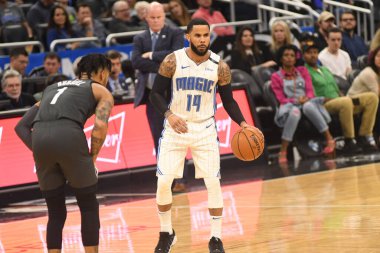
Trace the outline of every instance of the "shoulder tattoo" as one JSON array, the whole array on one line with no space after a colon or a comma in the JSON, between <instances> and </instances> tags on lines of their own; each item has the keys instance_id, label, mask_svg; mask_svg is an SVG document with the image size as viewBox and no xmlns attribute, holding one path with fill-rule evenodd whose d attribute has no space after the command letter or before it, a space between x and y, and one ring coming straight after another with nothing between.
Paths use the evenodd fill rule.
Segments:
<instances>
[{"instance_id":1,"label":"shoulder tattoo","mask_svg":"<svg viewBox=\"0 0 380 253\"><path fill-rule=\"evenodd\" d=\"M176 59L174 53L170 53L172 54L167 55L161 64L158 73L161 75L170 78L174 75L176 67Z\"/></svg>"},{"instance_id":2,"label":"shoulder tattoo","mask_svg":"<svg viewBox=\"0 0 380 253\"><path fill-rule=\"evenodd\" d=\"M218 83L219 85L223 85L230 84L231 82L231 72L229 66L222 60L220 60L218 67Z\"/></svg>"}]
</instances>

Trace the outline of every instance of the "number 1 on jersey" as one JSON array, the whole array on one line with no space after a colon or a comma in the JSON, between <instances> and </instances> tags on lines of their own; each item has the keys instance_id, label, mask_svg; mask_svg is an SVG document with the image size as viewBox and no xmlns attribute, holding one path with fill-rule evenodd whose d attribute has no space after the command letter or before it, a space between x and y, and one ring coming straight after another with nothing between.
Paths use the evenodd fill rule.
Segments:
<instances>
[{"instance_id":1,"label":"number 1 on jersey","mask_svg":"<svg viewBox=\"0 0 380 253\"><path fill-rule=\"evenodd\" d=\"M56 90L58 91L57 93L53 98L50 103L51 104L55 104L57 101L59 97L67 88L68 87L66 87Z\"/></svg>"},{"instance_id":2,"label":"number 1 on jersey","mask_svg":"<svg viewBox=\"0 0 380 253\"><path fill-rule=\"evenodd\" d=\"M196 111L198 112L200 108L201 100L201 95L194 95L194 96L190 94L188 94L187 97L187 111L190 111L191 110L191 106L195 106L196 107Z\"/></svg>"}]
</instances>

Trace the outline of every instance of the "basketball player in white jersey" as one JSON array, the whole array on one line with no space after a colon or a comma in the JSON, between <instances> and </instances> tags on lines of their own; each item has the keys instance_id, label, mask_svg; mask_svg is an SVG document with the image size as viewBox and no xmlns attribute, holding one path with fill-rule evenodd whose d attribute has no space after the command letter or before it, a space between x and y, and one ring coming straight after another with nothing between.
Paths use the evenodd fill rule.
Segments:
<instances>
[{"instance_id":1,"label":"basketball player in white jersey","mask_svg":"<svg viewBox=\"0 0 380 253\"><path fill-rule=\"evenodd\" d=\"M156 197L161 228L159 241L155 249L155 253L169 252L177 240L171 222L171 210L172 200L171 185L174 179L182 177L185 155L190 148L194 162L196 178L203 178L208 192L208 205L211 218L211 238L209 242L209 249L211 253L225 253L221 239L221 231L223 204L223 200L220 183L220 163L219 146L214 116L216 108L216 90L219 91L224 107L231 118L243 128L255 128L246 123L237 103L233 98L231 84L231 74L228 65L221 60L219 56L209 50L210 40L210 28L208 23L201 19L192 19L187 27L186 39L190 42L190 47L178 50L166 57L161 65L150 96L150 100L157 110L165 116L164 130L160 140L158 157L157 174L158 180ZM171 88L172 92L172 99L168 106L164 98L165 91Z\"/></svg>"}]
</instances>

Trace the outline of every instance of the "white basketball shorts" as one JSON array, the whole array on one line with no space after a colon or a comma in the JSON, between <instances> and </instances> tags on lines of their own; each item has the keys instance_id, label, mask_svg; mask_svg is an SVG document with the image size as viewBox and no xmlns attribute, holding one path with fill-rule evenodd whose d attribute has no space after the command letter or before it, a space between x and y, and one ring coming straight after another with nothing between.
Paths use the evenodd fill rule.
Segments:
<instances>
[{"instance_id":1,"label":"white basketball shorts","mask_svg":"<svg viewBox=\"0 0 380 253\"><path fill-rule=\"evenodd\" d=\"M195 167L195 178L216 177L220 177L220 162L219 143L218 141L216 127L214 118L212 118L200 123L187 122L188 132L180 134L174 131L167 120L165 120L163 132L159 142L159 146L156 176L163 175L174 175L175 178L183 178L184 162L188 149L190 150Z\"/></svg>"}]
</instances>

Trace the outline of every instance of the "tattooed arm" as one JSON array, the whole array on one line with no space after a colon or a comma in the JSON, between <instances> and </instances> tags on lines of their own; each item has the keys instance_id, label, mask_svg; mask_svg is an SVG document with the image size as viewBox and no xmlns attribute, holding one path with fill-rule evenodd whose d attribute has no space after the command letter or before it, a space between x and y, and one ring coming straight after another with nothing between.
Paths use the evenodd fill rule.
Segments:
<instances>
[{"instance_id":1,"label":"tattooed arm","mask_svg":"<svg viewBox=\"0 0 380 253\"><path fill-rule=\"evenodd\" d=\"M233 120L242 127L244 127L248 126L246 122L236 101L234 100L232 92L231 81L231 72L229 67L224 61L220 60L218 68L218 89L221 99L223 103L223 106L231 118Z\"/></svg>"},{"instance_id":2,"label":"tattooed arm","mask_svg":"<svg viewBox=\"0 0 380 253\"><path fill-rule=\"evenodd\" d=\"M98 102L95 112L95 121L91 136L91 149L90 153L93 159L94 164L105 140L108 128L108 120L112 109L114 104L113 98L110 92L104 87L96 83L92 83L92 87L95 98Z\"/></svg>"},{"instance_id":3,"label":"tattooed arm","mask_svg":"<svg viewBox=\"0 0 380 253\"><path fill-rule=\"evenodd\" d=\"M165 99L165 94L170 88L172 78L175 72L176 66L176 61L174 53L167 55L161 64L157 75L154 82L153 87L150 93L150 99L151 103L155 106L156 110L163 115L168 109L168 105Z\"/></svg>"}]
</instances>

